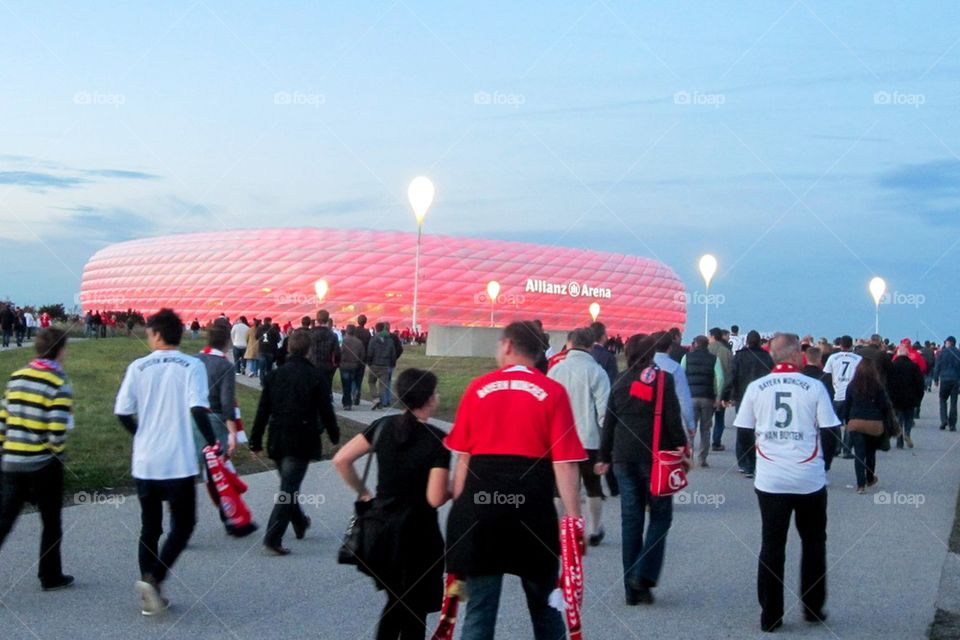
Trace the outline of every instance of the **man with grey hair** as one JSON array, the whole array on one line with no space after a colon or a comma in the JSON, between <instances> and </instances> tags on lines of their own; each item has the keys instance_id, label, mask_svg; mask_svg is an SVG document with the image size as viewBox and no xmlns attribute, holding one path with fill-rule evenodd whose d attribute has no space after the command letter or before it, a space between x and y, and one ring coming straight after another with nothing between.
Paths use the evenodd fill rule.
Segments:
<instances>
[{"instance_id":1,"label":"man with grey hair","mask_svg":"<svg viewBox=\"0 0 960 640\"><path fill-rule=\"evenodd\" d=\"M761 608L761 630L770 633L783 625L784 605L783 589L785 550L791 517L795 513L796 527L801 540L801 582L800 591L805 620L812 623L821 623L827 618L823 607L826 596L826 554L827 494L821 431L840 425L824 385L801 373L802 355L799 338L794 334L777 333L770 342L770 353L775 365L770 373L750 383L742 400L733 426L755 432L757 459L755 484L762 520L762 541L758 566L758 597Z\"/></svg>"}]
</instances>

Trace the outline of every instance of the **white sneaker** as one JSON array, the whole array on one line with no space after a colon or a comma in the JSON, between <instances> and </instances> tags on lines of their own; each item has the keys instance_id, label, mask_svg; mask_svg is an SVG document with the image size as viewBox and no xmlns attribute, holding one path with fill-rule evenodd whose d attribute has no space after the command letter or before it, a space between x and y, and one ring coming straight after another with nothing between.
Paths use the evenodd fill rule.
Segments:
<instances>
[{"instance_id":1,"label":"white sneaker","mask_svg":"<svg viewBox=\"0 0 960 640\"><path fill-rule=\"evenodd\" d=\"M142 615L147 616L153 616L159 614L169 607L169 600L163 598L158 588L151 583L144 580L138 580L135 584L135 589L141 597L142 603Z\"/></svg>"}]
</instances>

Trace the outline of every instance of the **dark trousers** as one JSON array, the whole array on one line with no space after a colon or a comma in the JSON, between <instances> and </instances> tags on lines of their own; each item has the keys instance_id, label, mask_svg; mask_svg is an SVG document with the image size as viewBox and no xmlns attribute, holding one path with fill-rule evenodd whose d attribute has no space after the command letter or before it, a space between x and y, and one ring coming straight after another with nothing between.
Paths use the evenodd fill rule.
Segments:
<instances>
[{"instance_id":1,"label":"dark trousers","mask_svg":"<svg viewBox=\"0 0 960 640\"><path fill-rule=\"evenodd\" d=\"M141 508L141 531L139 543L139 565L142 576L152 576L158 584L163 581L190 539L196 523L196 477L192 476L184 478L157 480L136 479L137 493ZM170 519L170 529L162 548L158 550L159 539L163 532L163 502L169 503Z\"/></svg>"},{"instance_id":2,"label":"dark trousers","mask_svg":"<svg viewBox=\"0 0 960 640\"><path fill-rule=\"evenodd\" d=\"M59 460L54 460L38 470L29 472L5 472L2 476L2 508L0 508L0 547L12 529L24 505L28 501L35 503L40 513L42 528L38 574L41 584L45 586L57 583L62 578L62 570L60 549L62 536L61 513L63 486L63 466Z\"/></svg>"},{"instance_id":3,"label":"dark trousers","mask_svg":"<svg viewBox=\"0 0 960 640\"><path fill-rule=\"evenodd\" d=\"M403 600L401 594L395 594L388 589L388 600L382 612L377 630L376 640L423 640L426 633L426 618L427 614L418 603L410 603Z\"/></svg>"},{"instance_id":4,"label":"dark trousers","mask_svg":"<svg viewBox=\"0 0 960 640\"><path fill-rule=\"evenodd\" d=\"M896 414L902 428L902 432L897 441L897 446L902 448L904 444L904 436L910 437L915 421L915 417L914 410L897 410Z\"/></svg>"},{"instance_id":5,"label":"dark trousers","mask_svg":"<svg viewBox=\"0 0 960 640\"><path fill-rule=\"evenodd\" d=\"M359 404L354 401L356 396L357 376L356 378L357 370L348 370L341 367L340 372L342 391L342 407L350 407L354 404Z\"/></svg>"},{"instance_id":6,"label":"dark trousers","mask_svg":"<svg viewBox=\"0 0 960 640\"><path fill-rule=\"evenodd\" d=\"M833 460L838 452L841 451L843 444L842 427L837 426L825 429L821 429L821 438L823 445L823 453L825 466L825 470L829 472Z\"/></svg>"},{"instance_id":7,"label":"dark trousers","mask_svg":"<svg viewBox=\"0 0 960 640\"><path fill-rule=\"evenodd\" d=\"M737 428L736 448L735 452L738 460L738 467L746 473L752 474L755 473L756 462L755 439L755 432L753 429Z\"/></svg>"},{"instance_id":8,"label":"dark trousers","mask_svg":"<svg viewBox=\"0 0 960 640\"><path fill-rule=\"evenodd\" d=\"M722 407L716 410L714 416L714 423L712 437L712 446L716 447L722 445L722 437L725 427L725 418L726 408Z\"/></svg>"},{"instance_id":9,"label":"dark trousers","mask_svg":"<svg viewBox=\"0 0 960 640\"><path fill-rule=\"evenodd\" d=\"M867 435L857 432L850 432L850 441L854 452L855 460L855 472L858 487L865 487L868 483L872 482L875 476L876 460L876 453L879 441L879 437Z\"/></svg>"},{"instance_id":10,"label":"dark trousers","mask_svg":"<svg viewBox=\"0 0 960 640\"><path fill-rule=\"evenodd\" d=\"M493 640L502 586L503 575L468 576L466 580L469 597L466 603L461 640ZM522 586L525 593L533 630L532 637L536 640L564 640L566 636L566 624L561 613L549 605L549 595L557 586L557 576L545 576L541 579L521 578Z\"/></svg>"},{"instance_id":11,"label":"dark trousers","mask_svg":"<svg viewBox=\"0 0 960 640\"><path fill-rule=\"evenodd\" d=\"M280 479L280 489L275 499L275 503L269 519L268 525L264 540L264 545L275 547L281 546L283 536L289 524L293 522L298 526L306 526L306 517L301 508L299 498L299 492L309 464L308 459L289 456L285 456L278 462L277 469Z\"/></svg>"},{"instance_id":12,"label":"dark trousers","mask_svg":"<svg viewBox=\"0 0 960 640\"><path fill-rule=\"evenodd\" d=\"M354 373L354 381L355 387L353 399L353 404L359 406L362 394L362 385L366 368L364 363L360 363Z\"/></svg>"},{"instance_id":13,"label":"dark trousers","mask_svg":"<svg viewBox=\"0 0 960 640\"><path fill-rule=\"evenodd\" d=\"M615 464L617 476L620 484L621 495L622 557L624 586L627 594L640 586L652 587L657 585L664 561L666 537L672 522L672 496L654 497L649 492L650 476L637 465ZM649 523L644 533L647 506L649 510Z\"/></svg>"},{"instance_id":14,"label":"dark trousers","mask_svg":"<svg viewBox=\"0 0 960 640\"><path fill-rule=\"evenodd\" d=\"M809 494L786 494L768 493L756 490L762 518L762 542L758 566L758 597L762 610L761 621L764 626L770 626L783 617L784 609L783 585L786 546L791 517L795 513L795 525L801 540L801 554L800 599L807 612L814 615L821 613L826 597L826 550L827 494L826 487Z\"/></svg>"},{"instance_id":15,"label":"dark trousers","mask_svg":"<svg viewBox=\"0 0 960 640\"><path fill-rule=\"evenodd\" d=\"M958 415L958 392L960 392L960 380L941 380L939 389L940 415L940 421L941 425L948 425L951 430L955 430L957 425ZM948 409L948 398L949 400L949 412Z\"/></svg>"},{"instance_id":16,"label":"dark trousers","mask_svg":"<svg viewBox=\"0 0 960 640\"><path fill-rule=\"evenodd\" d=\"M263 386L266 375L271 371L275 360L275 354L267 354L261 353L259 356L259 362L258 367L259 379L261 386Z\"/></svg>"},{"instance_id":17,"label":"dark trousers","mask_svg":"<svg viewBox=\"0 0 960 640\"><path fill-rule=\"evenodd\" d=\"M245 362L244 355L247 347L240 347L234 346L233 351L235 370L236 374L242 374L245 370Z\"/></svg>"},{"instance_id":18,"label":"dark trousers","mask_svg":"<svg viewBox=\"0 0 960 640\"><path fill-rule=\"evenodd\" d=\"M10 345L10 341L13 334L12 329L3 329L2 334L2 344L3 348L8 348Z\"/></svg>"}]
</instances>

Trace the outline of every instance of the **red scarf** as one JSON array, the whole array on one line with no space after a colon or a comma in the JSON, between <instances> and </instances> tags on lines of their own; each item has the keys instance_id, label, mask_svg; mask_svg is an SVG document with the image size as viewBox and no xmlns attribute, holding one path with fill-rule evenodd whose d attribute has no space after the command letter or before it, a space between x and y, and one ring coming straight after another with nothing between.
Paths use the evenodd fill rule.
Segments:
<instances>
[{"instance_id":1,"label":"red scarf","mask_svg":"<svg viewBox=\"0 0 960 640\"><path fill-rule=\"evenodd\" d=\"M775 365L772 371L774 373L787 373L798 372L799 370L796 366L790 363L780 363Z\"/></svg>"},{"instance_id":2,"label":"red scarf","mask_svg":"<svg viewBox=\"0 0 960 640\"><path fill-rule=\"evenodd\" d=\"M560 523L560 534L562 567L560 579L564 605L564 611L568 627L570 640L582 640L582 626L581 609L584 593L584 579L582 561L584 550L584 540L585 522L583 517L563 516Z\"/></svg>"}]
</instances>

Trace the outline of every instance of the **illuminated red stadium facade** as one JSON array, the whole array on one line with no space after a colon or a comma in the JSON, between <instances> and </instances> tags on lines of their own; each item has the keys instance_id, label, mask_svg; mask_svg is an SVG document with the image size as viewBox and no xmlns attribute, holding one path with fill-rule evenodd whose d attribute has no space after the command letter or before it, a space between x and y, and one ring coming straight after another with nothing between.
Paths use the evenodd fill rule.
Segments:
<instances>
[{"instance_id":1,"label":"illuminated red stadium facade","mask_svg":"<svg viewBox=\"0 0 960 640\"><path fill-rule=\"evenodd\" d=\"M295 322L322 307L329 310L338 326L350 322L363 312L371 321L388 320L394 329L411 326L416 234L403 232L298 228L281 228L182 234L116 243L96 253L84 268L80 298L83 309L133 309L147 314L165 305L176 309L187 320L209 321L223 313L232 319L241 315ZM599 318L613 330L624 334L684 325L686 309L683 283L669 267L649 258L569 248L471 238L425 235L422 241L418 314L419 326L428 330L430 324L473 326L490 326L492 305L497 326L515 319L540 318L547 329L567 329L590 322L589 305L595 301L601 306ZM502 288L494 306L486 296L487 282L497 280ZM326 281L327 289L321 301L317 295L317 280Z\"/></svg>"}]
</instances>

